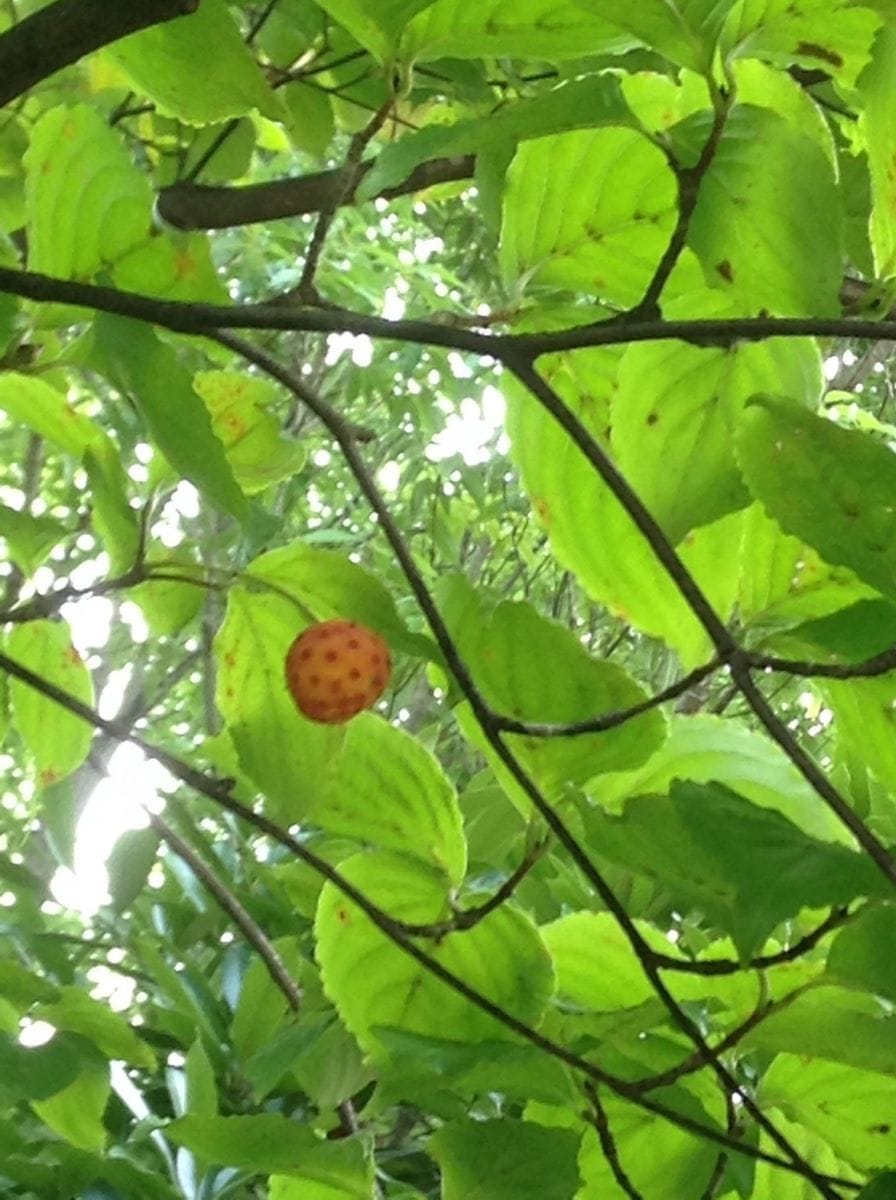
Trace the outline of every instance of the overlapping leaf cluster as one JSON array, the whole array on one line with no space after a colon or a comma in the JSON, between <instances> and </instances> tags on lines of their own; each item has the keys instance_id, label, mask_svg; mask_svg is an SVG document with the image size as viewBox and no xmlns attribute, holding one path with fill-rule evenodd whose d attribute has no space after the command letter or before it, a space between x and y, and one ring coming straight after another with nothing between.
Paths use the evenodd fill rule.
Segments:
<instances>
[{"instance_id":1,"label":"overlapping leaf cluster","mask_svg":"<svg viewBox=\"0 0 896 1200\"><path fill-rule=\"evenodd\" d=\"M0 620L0 720L5 736L0 855L0 1184L17 1197L527 1200L757 1200L896 1195L896 755L896 461L889 357L896 242L896 8L887 0L480 0L284 0L146 5L145 28L113 41L85 1L82 58L65 57L48 23L63 4L0 4L0 72L14 91L22 27L47 61L0 115ZM282 678L286 647L311 620L357 619L390 641L397 667L390 700L342 728L314 725L295 711ZM83 812L105 788L145 798L147 781L161 794L110 851L106 902L83 914L65 907L65 873L85 861Z\"/></svg>"}]
</instances>

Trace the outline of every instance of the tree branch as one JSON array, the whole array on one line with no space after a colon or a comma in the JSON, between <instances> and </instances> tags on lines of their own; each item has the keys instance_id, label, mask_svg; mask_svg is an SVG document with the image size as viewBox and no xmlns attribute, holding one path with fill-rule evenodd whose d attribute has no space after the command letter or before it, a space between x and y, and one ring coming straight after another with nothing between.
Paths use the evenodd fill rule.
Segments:
<instances>
[{"instance_id":1,"label":"tree branch","mask_svg":"<svg viewBox=\"0 0 896 1200\"><path fill-rule=\"evenodd\" d=\"M156 203L156 212L164 222L182 230L228 228L322 212L334 207L353 203L358 185L373 165L373 160L361 163L359 169L348 166L301 176L239 187L209 186L180 182L160 191ZM471 155L437 159L421 164L402 183L379 193L383 199L390 199L422 190L438 184L472 178L475 162Z\"/></svg>"},{"instance_id":2,"label":"tree branch","mask_svg":"<svg viewBox=\"0 0 896 1200\"><path fill-rule=\"evenodd\" d=\"M140 30L192 13L198 8L199 0L128 0L122 3L110 3L106 0L56 0L13 26L0 37L0 105L5 105L54 73L96 50Z\"/></svg>"},{"instance_id":3,"label":"tree branch","mask_svg":"<svg viewBox=\"0 0 896 1200\"><path fill-rule=\"evenodd\" d=\"M143 320L183 334L205 334L221 329L244 329L365 334L372 338L443 347L505 362L513 368L523 370L543 354L582 348L675 339L698 345L732 345L740 341L787 337L834 337L896 341L896 319L883 321L854 318L802 318L774 317L627 321L615 318L558 331L500 335L425 320L391 320L343 309L312 309L271 304L218 305L162 299L109 287L82 283L0 266L0 291L41 302L61 302Z\"/></svg>"}]
</instances>

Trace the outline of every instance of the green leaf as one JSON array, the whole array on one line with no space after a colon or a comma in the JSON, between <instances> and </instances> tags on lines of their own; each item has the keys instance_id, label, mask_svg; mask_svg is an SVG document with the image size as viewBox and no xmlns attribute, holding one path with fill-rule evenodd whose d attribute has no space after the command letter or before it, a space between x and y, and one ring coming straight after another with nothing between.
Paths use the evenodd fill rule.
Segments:
<instances>
[{"instance_id":1,"label":"green leaf","mask_svg":"<svg viewBox=\"0 0 896 1200\"><path fill-rule=\"evenodd\" d=\"M610 913L571 912L539 928L540 933L552 957L556 975L558 995L587 1012L612 1012L635 1008L655 999L655 992L625 934ZM755 983L741 976L721 978L683 973L668 974L665 981L678 1000L692 1001L710 997L715 1004L747 1014L755 1004ZM647 922L639 921L635 923L642 937L652 949L667 956L676 956L675 948L661 932ZM724 957L727 949L724 943L714 943L705 958ZM662 1012L657 1019L665 1020Z\"/></svg>"},{"instance_id":2,"label":"green leaf","mask_svg":"<svg viewBox=\"0 0 896 1200\"><path fill-rule=\"evenodd\" d=\"M11 679L10 690L13 720L33 758L39 784L44 786L57 781L75 770L86 758L93 734L92 726L19 679ZM73 646L68 625L59 621L39 620L19 624L7 635L6 648L11 658L82 702L92 705L94 696L91 676L80 656Z\"/></svg>"},{"instance_id":3,"label":"green leaf","mask_svg":"<svg viewBox=\"0 0 896 1200\"><path fill-rule=\"evenodd\" d=\"M312 86L288 88L284 97L284 103L289 115L288 128L291 142L297 148L317 159L322 159L333 138L335 127L332 99L326 91Z\"/></svg>"},{"instance_id":4,"label":"green leaf","mask_svg":"<svg viewBox=\"0 0 896 1200\"><path fill-rule=\"evenodd\" d=\"M885 26L877 33L872 60L858 82L864 102L862 121L871 182L872 206L870 224L870 235L876 273L879 278L889 278L896 272L896 221L893 216L896 205L896 183L890 166L896 149L896 111L889 82L896 67L896 30Z\"/></svg>"},{"instance_id":5,"label":"green leaf","mask_svg":"<svg viewBox=\"0 0 896 1200\"><path fill-rule=\"evenodd\" d=\"M680 66L697 72L708 73L718 38L728 12L736 0L672 0L640 0L637 5L622 7L614 0L578 0L579 6L595 17L603 17Z\"/></svg>"},{"instance_id":6,"label":"green leaf","mask_svg":"<svg viewBox=\"0 0 896 1200\"><path fill-rule=\"evenodd\" d=\"M265 963L257 955L251 961L244 975L231 1027L231 1040L237 1053L244 1061L257 1054L287 1021L291 1020L292 1008L280 987L273 979ZM273 942L274 948L279 956L288 975L298 981L302 967L302 954L295 937L280 937Z\"/></svg>"},{"instance_id":7,"label":"green leaf","mask_svg":"<svg viewBox=\"0 0 896 1200\"><path fill-rule=\"evenodd\" d=\"M104 1055L111 1059L120 1059L133 1065L150 1069L155 1066L155 1056L149 1046L132 1028L124 1017L75 985L60 988L57 999L37 1005L36 1015L59 1029L79 1034L93 1042Z\"/></svg>"},{"instance_id":8,"label":"green leaf","mask_svg":"<svg viewBox=\"0 0 896 1200\"><path fill-rule=\"evenodd\" d=\"M875 1177L857 1196L855 1200L896 1200L896 1171L887 1171Z\"/></svg>"},{"instance_id":9,"label":"green leaf","mask_svg":"<svg viewBox=\"0 0 896 1200\"><path fill-rule=\"evenodd\" d=\"M896 506L892 503L896 482L896 458L886 446L864 433L837 427L831 421L802 410L787 401L768 396L756 396L741 417L738 447L742 472L752 491L783 530L812 545L828 562L848 567L866 582L891 597L896 596Z\"/></svg>"},{"instance_id":10,"label":"green leaf","mask_svg":"<svg viewBox=\"0 0 896 1200\"><path fill-rule=\"evenodd\" d=\"M393 57L401 32L415 13L431 4L433 0L315 0L316 4L336 20L367 50L381 63L386 63Z\"/></svg>"},{"instance_id":11,"label":"green leaf","mask_svg":"<svg viewBox=\"0 0 896 1200\"><path fill-rule=\"evenodd\" d=\"M278 121L282 116L282 109L232 20L222 0L204 0L192 14L145 29L121 40L103 52L123 69L137 91L150 97L160 111L197 126L245 115L255 108L265 116ZM214 47L214 55L209 55L209 47Z\"/></svg>"},{"instance_id":12,"label":"green leaf","mask_svg":"<svg viewBox=\"0 0 896 1200\"><path fill-rule=\"evenodd\" d=\"M430 1139L429 1148L442 1169L442 1195L445 1200L572 1200L580 1184L577 1157L579 1137L573 1130L551 1129L532 1122L509 1119L486 1121L466 1119L443 1126Z\"/></svg>"},{"instance_id":13,"label":"green leaf","mask_svg":"<svg viewBox=\"0 0 896 1200\"><path fill-rule=\"evenodd\" d=\"M550 91L509 104L487 115L459 121L447 126L434 124L406 135L382 149L357 190L357 199L369 199L405 180L418 165L438 157L471 154L574 129L632 124L632 116L626 105L618 79L610 74L566 81Z\"/></svg>"},{"instance_id":14,"label":"green leaf","mask_svg":"<svg viewBox=\"0 0 896 1200\"><path fill-rule=\"evenodd\" d=\"M345 553L315 548L300 541L262 554L251 562L244 573L250 580L254 578L274 586L296 600L295 612L306 610L319 621L337 617L359 622L382 635L394 649L401 649L411 654L433 657L439 654L430 639L422 635L410 633L397 612L393 598L378 579L367 570L351 561Z\"/></svg>"},{"instance_id":15,"label":"green leaf","mask_svg":"<svg viewBox=\"0 0 896 1200\"><path fill-rule=\"evenodd\" d=\"M532 282L574 290L623 306L638 303L668 243L674 219L676 197L675 180L664 155L642 133L620 128L573 131L520 144L508 171L500 244L501 271L506 284L528 285Z\"/></svg>"},{"instance_id":16,"label":"green leaf","mask_svg":"<svg viewBox=\"0 0 896 1200\"><path fill-rule=\"evenodd\" d=\"M10 558L21 568L26 575L30 575L44 562L52 548L68 535L69 530L57 520L46 516L35 516L25 511L20 511L3 504L0 508L0 537L6 541Z\"/></svg>"},{"instance_id":17,"label":"green leaf","mask_svg":"<svg viewBox=\"0 0 896 1200\"><path fill-rule=\"evenodd\" d=\"M120 914L129 908L145 888L149 872L156 860L160 840L157 832L150 827L126 830L115 843L105 863L108 879L108 889L113 909Z\"/></svg>"},{"instance_id":18,"label":"green leaf","mask_svg":"<svg viewBox=\"0 0 896 1200\"><path fill-rule=\"evenodd\" d=\"M304 1168L293 1177L273 1175L269 1181L269 1200L369 1200L374 1186L374 1166L368 1152L360 1142L342 1142L324 1144L320 1153L302 1163Z\"/></svg>"},{"instance_id":19,"label":"green leaf","mask_svg":"<svg viewBox=\"0 0 896 1200\"><path fill-rule=\"evenodd\" d=\"M646 700L646 694L619 666L591 658L573 632L541 616L528 604L503 602L494 607L461 576L452 576L439 591L444 618L484 700L497 712L525 720L564 724L627 708ZM533 778L551 794L560 794L565 788L582 784L600 774L638 765L662 744L665 734L665 720L656 708L609 731L566 738L546 738L511 735L506 740Z\"/></svg>"},{"instance_id":20,"label":"green leaf","mask_svg":"<svg viewBox=\"0 0 896 1200\"><path fill-rule=\"evenodd\" d=\"M841 1179L847 1179L859 1184L861 1179L831 1148L816 1132L787 1119L779 1109L771 1109L765 1113L768 1118L805 1162L817 1172ZM797 1174L782 1171L770 1163L760 1160L754 1164L752 1195L757 1196L774 1196L775 1200L814 1200L819 1191L815 1184ZM762 1130L758 1140L760 1149L768 1153L777 1153L779 1146Z\"/></svg>"},{"instance_id":21,"label":"green leaf","mask_svg":"<svg viewBox=\"0 0 896 1200\"><path fill-rule=\"evenodd\" d=\"M725 31L722 47L729 57L757 57L784 68L796 64L808 70L821 70L850 87L868 60L878 20L870 11L875 3L857 5L855 0L802 0L797 6L785 0L750 0L735 7Z\"/></svg>"},{"instance_id":22,"label":"green leaf","mask_svg":"<svg viewBox=\"0 0 896 1200\"><path fill-rule=\"evenodd\" d=\"M709 714L697 714L689 717L677 716L672 719L668 740L641 769L604 777L600 780L599 799L601 807L611 812L621 812L628 798L653 793L668 794L672 780L681 779L702 783L714 781L724 784L758 806L775 810L812 837L851 844L850 836L833 813L820 804L816 795L783 752L763 734Z\"/></svg>"},{"instance_id":23,"label":"green leaf","mask_svg":"<svg viewBox=\"0 0 896 1200\"><path fill-rule=\"evenodd\" d=\"M896 1002L896 956L881 953L881 948L896 945L896 909L889 907L869 907L836 935L828 955L827 973L833 980L867 990Z\"/></svg>"},{"instance_id":24,"label":"green leaf","mask_svg":"<svg viewBox=\"0 0 896 1200\"><path fill-rule=\"evenodd\" d=\"M164 1131L167 1138L189 1149L201 1159L255 1173L281 1173L291 1178L307 1178L317 1182L339 1184L347 1176L351 1179L367 1157L365 1146L359 1140L343 1145L324 1141L309 1128L276 1112L249 1116L210 1116L188 1115L168 1124ZM370 1182L368 1178L366 1193L350 1192L346 1195L370 1197Z\"/></svg>"},{"instance_id":25,"label":"green leaf","mask_svg":"<svg viewBox=\"0 0 896 1200\"><path fill-rule=\"evenodd\" d=\"M309 813L310 820L333 833L342 834L373 845L412 854L442 869L454 885L462 880L466 867L466 851L460 811L453 787L435 758L413 737L373 713L363 713L348 724L342 746L327 771L319 798Z\"/></svg>"},{"instance_id":26,"label":"green leaf","mask_svg":"<svg viewBox=\"0 0 896 1200\"><path fill-rule=\"evenodd\" d=\"M465 1096L494 1091L520 1099L536 1099L546 1103L577 1103L578 1091L569 1069L532 1045L495 1041L470 1044L379 1027L376 1035L389 1054L389 1059L378 1065L378 1077L381 1091L407 1096L416 1094L414 1090L443 1084Z\"/></svg>"},{"instance_id":27,"label":"green leaf","mask_svg":"<svg viewBox=\"0 0 896 1200\"><path fill-rule=\"evenodd\" d=\"M672 1124L657 1118L643 1109L604 1091L601 1100L621 1165L639 1194L652 1200L678 1200L693 1193L700 1195L715 1166L718 1151L709 1143L699 1140ZM526 1111L530 1118L555 1126L571 1128L580 1131L581 1143L578 1159L582 1186L576 1194L578 1200L622 1200L627 1195L619 1187L595 1129L584 1125L575 1109L549 1108L540 1104L530 1104ZM704 1124L713 1124L699 1103L682 1088L667 1088L651 1093L656 1099Z\"/></svg>"},{"instance_id":28,"label":"green leaf","mask_svg":"<svg viewBox=\"0 0 896 1200\"><path fill-rule=\"evenodd\" d=\"M816 143L769 109L740 104L731 113L708 171L701 180L698 200L688 230L688 242L700 260L708 281L727 292L744 311L799 316L834 316L840 314L839 288L842 280L842 236L840 199L830 161ZM701 131L700 142L708 136L708 117L698 113L688 124Z\"/></svg>"},{"instance_id":29,"label":"green leaf","mask_svg":"<svg viewBox=\"0 0 896 1200\"><path fill-rule=\"evenodd\" d=\"M225 453L240 487L248 495L252 495L297 473L305 460L305 452L300 443L282 438L280 424L267 410L278 400L278 392L268 380L233 371L210 371L197 373L192 383L209 412L214 433L224 446Z\"/></svg>"},{"instance_id":30,"label":"green leaf","mask_svg":"<svg viewBox=\"0 0 896 1200\"><path fill-rule=\"evenodd\" d=\"M167 228L161 236L157 232L116 261L113 274L116 285L122 289L174 300L227 304L229 299L226 289L216 274L211 255L208 235L201 233L183 233Z\"/></svg>"},{"instance_id":31,"label":"green leaf","mask_svg":"<svg viewBox=\"0 0 896 1200\"><path fill-rule=\"evenodd\" d=\"M745 507L750 500L734 456L733 438L745 401L758 390L778 391L815 406L821 390L821 362L816 342L771 340L761 343L740 343L728 349L700 349L674 341L630 346L622 360L612 408L612 448L619 467L674 544L694 527L708 524L732 510Z\"/></svg>"},{"instance_id":32,"label":"green leaf","mask_svg":"<svg viewBox=\"0 0 896 1200\"><path fill-rule=\"evenodd\" d=\"M61 392L41 379L10 371L4 371L0 378L0 408L12 418L65 452L80 459L86 449L103 436L99 427L72 407Z\"/></svg>"},{"instance_id":33,"label":"green leaf","mask_svg":"<svg viewBox=\"0 0 896 1200\"><path fill-rule=\"evenodd\" d=\"M218 1103L217 1088L214 1069L202 1044L201 1039L197 1038L188 1051L185 1062L184 1069L186 1084L186 1110L188 1114L202 1117L215 1116L218 1111Z\"/></svg>"},{"instance_id":34,"label":"green leaf","mask_svg":"<svg viewBox=\"0 0 896 1200\"><path fill-rule=\"evenodd\" d=\"M896 793L896 746L894 742L894 723L896 719L896 676L890 674L875 678L860 678L844 680L824 680L820 690L834 714L834 725L838 746L845 748L857 757L891 793Z\"/></svg>"},{"instance_id":35,"label":"green leaf","mask_svg":"<svg viewBox=\"0 0 896 1200\"><path fill-rule=\"evenodd\" d=\"M182 554L173 552L162 560L148 555L144 566L149 572L158 571L161 577L149 579L128 592L128 598L139 605L150 629L159 636L174 636L201 610L206 592L201 585L201 570L194 561ZM178 578L166 578L166 576L181 576L185 582ZM187 582L194 577L197 582Z\"/></svg>"},{"instance_id":36,"label":"green leaf","mask_svg":"<svg viewBox=\"0 0 896 1200\"><path fill-rule=\"evenodd\" d=\"M408 59L422 62L445 58L474 58L498 56L554 61L580 57L584 50L593 55L628 46L631 40L601 16L584 15L578 3L559 0L522 0L510 6L503 0L485 0L472 6L465 0L436 0L410 23L400 45L401 54Z\"/></svg>"},{"instance_id":37,"label":"green leaf","mask_svg":"<svg viewBox=\"0 0 896 1200\"><path fill-rule=\"evenodd\" d=\"M865 1171L883 1170L896 1160L896 1128L890 1116L896 1109L896 1081L878 1073L864 1071L841 1064L807 1060L800 1055L778 1054L762 1080L758 1098L762 1107L777 1106L789 1118L812 1130L831 1146L836 1154L857 1169Z\"/></svg>"},{"instance_id":38,"label":"green leaf","mask_svg":"<svg viewBox=\"0 0 896 1200\"><path fill-rule=\"evenodd\" d=\"M392 942L330 883L322 891L315 927L323 984L348 1028L371 1058L381 1058L384 1050L375 1033L382 1025L432 1036L450 1035L456 1041L513 1040L506 1028L437 979ZM443 965L518 1019L538 1023L553 986L549 957L528 917L506 906L494 911L471 929L449 934L426 950ZM385 851L354 856L339 867L346 878L395 919L416 924L443 920L447 917L448 881L442 874L416 860Z\"/></svg>"},{"instance_id":39,"label":"green leaf","mask_svg":"<svg viewBox=\"0 0 896 1200\"><path fill-rule=\"evenodd\" d=\"M30 269L63 278L89 280L105 265L111 264L146 237L151 223L152 191L148 180L132 161L119 135L93 107L79 106L50 108L36 124L25 157L28 224L28 262Z\"/></svg>"},{"instance_id":40,"label":"green leaf","mask_svg":"<svg viewBox=\"0 0 896 1200\"><path fill-rule=\"evenodd\" d=\"M229 591L226 617L214 639L217 664L216 701L237 750L241 766L266 796L268 815L289 824L305 816L316 799L326 767L341 743L345 728L312 723L300 714L286 688L284 663L289 646L307 622L288 600L269 592L255 594L238 585Z\"/></svg>"},{"instance_id":41,"label":"green leaf","mask_svg":"<svg viewBox=\"0 0 896 1200\"><path fill-rule=\"evenodd\" d=\"M589 462L539 402L513 380L505 379L502 385L508 400L507 429L512 442L512 453L537 518L548 534L554 555L561 564L575 573L587 594L606 605L611 612L647 634L662 638L678 651L687 667L704 660L711 648L704 630L631 519ZM700 584L720 613L728 612L730 591L739 571L739 548L726 527L717 525L695 531L681 557L692 563ZM594 396L583 378L563 385L562 398L597 441L604 442L607 423L601 395ZM602 352L606 375L612 380L619 353ZM582 537L582 529L600 529L600 537ZM594 364L588 374L598 373Z\"/></svg>"},{"instance_id":42,"label":"green leaf","mask_svg":"<svg viewBox=\"0 0 896 1200\"><path fill-rule=\"evenodd\" d=\"M109 569L112 575L128 570L135 562L140 538L136 511L130 507L128 495L128 481L119 452L112 442L105 438L98 438L85 449L83 461L91 491L93 525L104 544L110 560Z\"/></svg>"},{"instance_id":43,"label":"green leaf","mask_svg":"<svg viewBox=\"0 0 896 1200\"><path fill-rule=\"evenodd\" d=\"M759 808L721 785L678 782L672 785L669 797L643 796L630 801L621 818L594 811L585 818L590 843L601 855L661 884L677 899L706 913L709 919L731 934L743 959L753 956L778 923L806 908L842 905L859 896L886 896L888 884L868 859L844 847L815 841L774 810Z\"/></svg>"},{"instance_id":44,"label":"green leaf","mask_svg":"<svg viewBox=\"0 0 896 1200\"><path fill-rule=\"evenodd\" d=\"M808 1060L817 1059L842 1063L862 1069L896 1076L896 1020L886 1013L880 1003L844 988L824 986L797 997L784 1008L771 1013L746 1035L742 1044L746 1047L760 1047L767 1050L797 1054Z\"/></svg>"},{"instance_id":45,"label":"green leaf","mask_svg":"<svg viewBox=\"0 0 896 1200\"><path fill-rule=\"evenodd\" d=\"M740 554L741 562L737 607L743 622L759 635L777 635L805 622L825 619L843 610L837 621L851 623L850 644L860 640L858 623L845 616L857 604L878 595L873 589L857 580L853 572L841 567L833 567L823 561L813 549L796 538L788 537L758 502L743 513ZM806 650L804 646L794 652L801 655ZM810 626L805 635L814 636ZM803 636L794 631L793 637Z\"/></svg>"},{"instance_id":46,"label":"green leaf","mask_svg":"<svg viewBox=\"0 0 896 1200\"><path fill-rule=\"evenodd\" d=\"M173 468L192 483L216 505L243 521L249 515L246 501L235 480L222 444L213 431L209 414L192 387L190 376L180 364L174 350L160 340L151 328L136 321L101 313L95 321L96 343L102 365L117 386L135 398L150 435Z\"/></svg>"},{"instance_id":47,"label":"green leaf","mask_svg":"<svg viewBox=\"0 0 896 1200\"><path fill-rule=\"evenodd\" d=\"M34 1047L24 1047L13 1037L0 1032L0 1087L5 1099L16 1101L21 1099L45 1100L68 1087L92 1060L90 1053L85 1053L85 1045L76 1037L66 1034L55 1034L47 1043Z\"/></svg>"},{"instance_id":48,"label":"green leaf","mask_svg":"<svg viewBox=\"0 0 896 1200\"><path fill-rule=\"evenodd\" d=\"M102 1152L106 1142L106 1132L102 1119L110 1091L108 1066L87 1068L69 1085L46 1100L32 1101L31 1106L38 1117L55 1132L71 1144L81 1149L97 1153Z\"/></svg>"}]
</instances>

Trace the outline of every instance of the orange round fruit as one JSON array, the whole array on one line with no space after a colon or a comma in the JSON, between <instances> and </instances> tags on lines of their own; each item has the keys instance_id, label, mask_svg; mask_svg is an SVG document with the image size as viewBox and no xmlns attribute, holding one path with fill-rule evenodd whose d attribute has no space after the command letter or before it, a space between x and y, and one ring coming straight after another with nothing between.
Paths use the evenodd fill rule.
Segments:
<instances>
[{"instance_id":1,"label":"orange round fruit","mask_svg":"<svg viewBox=\"0 0 896 1200\"><path fill-rule=\"evenodd\" d=\"M292 643L286 655L285 668L286 684L300 712L313 721L330 724L343 723L375 703L386 688L390 675L391 663L388 645L380 636L363 626L347 620L333 619L308 627Z\"/></svg>"}]
</instances>

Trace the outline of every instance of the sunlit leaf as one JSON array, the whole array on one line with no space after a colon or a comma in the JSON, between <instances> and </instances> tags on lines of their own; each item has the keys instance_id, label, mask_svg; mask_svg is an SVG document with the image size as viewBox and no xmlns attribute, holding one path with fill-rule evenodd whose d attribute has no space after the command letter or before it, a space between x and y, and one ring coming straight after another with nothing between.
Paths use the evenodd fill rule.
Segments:
<instances>
[{"instance_id":1,"label":"sunlit leaf","mask_svg":"<svg viewBox=\"0 0 896 1200\"><path fill-rule=\"evenodd\" d=\"M276 121L282 111L264 76L245 45L222 0L204 0L192 14L146 29L121 40L105 51L125 72L137 90L150 97L161 110L197 126L246 114L254 108ZM214 54L209 56L208 47L214 47Z\"/></svg>"},{"instance_id":2,"label":"sunlit leaf","mask_svg":"<svg viewBox=\"0 0 896 1200\"><path fill-rule=\"evenodd\" d=\"M504 204L500 254L502 273L509 286L522 281L567 288L623 305L638 302L657 266L668 241L674 219L675 181L664 155L641 134L630 129L610 128L569 132L522 143L510 167Z\"/></svg>"},{"instance_id":3,"label":"sunlit leaf","mask_svg":"<svg viewBox=\"0 0 896 1200\"><path fill-rule=\"evenodd\" d=\"M84 105L53 108L44 115L33 132L26 155L29 262L31 269L64 278L89 279L104 265L111 264L141 241L149 231L152 196L148 180L131 160L120 137L97 112Z\"/></svg>"},{"instance_id":4,"label":"sunlit leaf","mask_svg":"<svg viewBox=\"0 0 896 1200\"><path fill-rule=\"evenodd\" d=\"M322 892L315 928L324 986L350 1030L369 1055L383 1055L376 1028L386 1026L438 1036L448 1028L456 1041L505 1040L513 1037L496 1019L477 1009L386 938L358 908L329 883ZM521 912L503 906L466 931L452 933L426 948L434 958L497 1005L521 1020L538 1022L553 986L550 960L533 926ZM418 923L439 921L447 918L448 881L442 874L416 860L393 853L360 854L341 865L342 874L368 897L400 921Z\"/></svg>"},{"instance_id":5,"label":"sunlit leaf","mask_svg":"<svg viewBox=\"0 0 896 1200\"><path fill-rule=\"evenodd\" d=\"M43 786L56 782L77 768L86 758L93 734L92 726L21 680L11 679L10 686L13 720L33 758L38 781ZM73 646L68 626L61 622L40 620L18 624L7 637L6 648L10 657L83 703L92 704L94 696L91 677L82 659Z\"/></svg>"}]
</instances>

